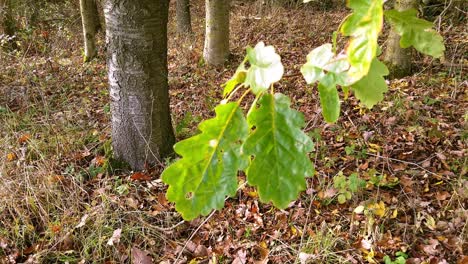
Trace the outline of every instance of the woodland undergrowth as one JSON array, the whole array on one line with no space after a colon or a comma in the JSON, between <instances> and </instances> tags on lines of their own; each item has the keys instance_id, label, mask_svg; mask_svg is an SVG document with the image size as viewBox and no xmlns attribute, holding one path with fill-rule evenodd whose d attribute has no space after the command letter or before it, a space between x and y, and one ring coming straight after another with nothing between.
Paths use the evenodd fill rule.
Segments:
<instances>
[{"instance_id":1,"label":"woodland undergrowth","mask_svg":"<svg viewBox=\"0 0 468 264\"><path fill-rule=\"evenodd\" d=\"M316 87L308 87L298 71L308 51L330 40L332 33L346 13L344 9L324 10L319 7L277 7L266 10L261 17L250 3L234 2L231 25L232 56L224 68L210 68L202 62L204 3L200 0L192 3L193 36L178 36L175 32L174 10L171 5L169 32L169 82L174 129L179 140L194 135L198 122L213 115L214 107L222 97L221 84L230 78L245 54L245 47L261 41L274 46L288 71L276 89L292 98L292 107L305 113L306 123L305 131L315 142L314 162L317 174L308 180L307 190L285 210L278 210L267 204L260 204L255 190L241 183L236 197L227 200L224 209L190 222L184 222L165 197L166 186L159 179L162 169L173 160L161 160L161 166L134 173L111 163L109 106L103 34L99 34L100 57L87 64L82 63L80 26L71 15L53 23L44 23L21 38L19 52L1 52L0 80L0 263L126 263L152 260L165 263L278 263L400 263L401 259L409 263L466 263L468 250L467 211L468 192L467 165L467 101L466 56L468 49L467 34L463 24L441 23L440 30L447 48L444 64L416 55L414 76L389 81L390 90L383 101L370 111L362 107L352 95L342 103L342 114L337 123L332 125L323 122Z\"/></svg>"}]
</instances>

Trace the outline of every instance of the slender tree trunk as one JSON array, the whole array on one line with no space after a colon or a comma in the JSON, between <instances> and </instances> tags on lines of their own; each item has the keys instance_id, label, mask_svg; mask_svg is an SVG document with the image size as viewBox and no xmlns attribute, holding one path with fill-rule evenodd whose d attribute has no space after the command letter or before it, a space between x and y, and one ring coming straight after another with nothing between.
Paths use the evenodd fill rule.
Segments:
<instances>
[{"instance_id":1,"label":"slender tree trunk","mask_svg":"<svg viewBox=\"0 0 468 264\"><path fill-rule=\"evenodd\" d=\"M95 36L100 27L99 18L96 2L95 0L80 0L80 7L82 22L84 41L85 59L84 57L85 62L89 61L94 58L97 54L96 44L95 41Z\"/></svg>"},{"instance_id":2,"label":"slender tree trunk","mask_svg":"<svg viewBox=\"0 0 468 264\"><path fill-rule=\"evenodd\" d=\"M265 12L266 4L265 0L256 0L255 4L257 13L256 15L260 16L258 17L263 17L263 16Z\"/></svg>"},{"instance_id":3,"label":"slender tree trunk","mask_svg":"<svg viewBox=\"0 0 468 264\"><path fill-rule=\"evenodd\" d=\"M229 56L229 22L230 0L206 0L206 30L204 52L204 58L206 62L211 65L222 65Z\"/></svg>"},{"instance_id":4,"label":"slender tree trunk","mask_svg":"<svg viewBox=\"0 0 468 264\"><path fill-rule=\"evenodd\" d=\"M154 164L173 152L172 147L175 141L170 114L167 72L167 44L168 0L105 0L103 5L106 22L106 36L108 48L108 74L110 86L112 121L112 136L114 156L129 163L132 168L139 170L144 168L146 164Z\"/></svg>"},{"instance_id":5,"label":"slender tree trunk","mask_svg":"<svg viewBox=\"0 0 468 264\"><path fill-rule=\"evenodd\" d=\"M4 34L5 32L5 22L6 4L6 0L0 0L0 34Z\"/></svg>"},{"instance_id":6,"label":"slender tree trunk","mask_svg":"<svg viewBox=\"0 0 468 264\"><path fill-rule=\"evenodd\" d=\"M28 28L32 28L36 26L38 17L39 16L40 6L40 2L37 0L27 0L26 2L28 6L28 10L26 10L27 20L27 26Z\"/></svg>"},{"instance_id":7,"label":"slender tree trunk","mask_svg":"<svg viewBox=\"0 0 468 264\"><path fill-rule=\"evenodd\" d=\"M0 0L0 34L4 34L11 37L15 35L15 22L13 21L12 6L12 0Z\"/></svg>"},{"instance_id":8,"label":"slender tree trunk","mask_svg":"<svg viewBox=\"0 0 468 264\"><path fill-rule=\"evenodd\" d=\"M190 1L188 0L177 0L176 5L176 14L177 26L177 30L179 34L191 34L192 32L191 22L190 5Z\"/></svg>"},{"instance_id":9,"label":"slender tree trunk","mask_svg":"<svg viewBox=\"0 0 468 264\"><path fill-rule=\"evenodd\" d=\"M408 48L404 49L400 47L400 37L397 32L391 29L387 41L387 45L386 50L384 54L384 59L390 71L390 77L395 78L399 78L410 75L412 72L412 49ZM402 11L412 8L417 8L418 4L418 0L396 0L395 5L395 9Z\"/></svg>"}]
</instances>

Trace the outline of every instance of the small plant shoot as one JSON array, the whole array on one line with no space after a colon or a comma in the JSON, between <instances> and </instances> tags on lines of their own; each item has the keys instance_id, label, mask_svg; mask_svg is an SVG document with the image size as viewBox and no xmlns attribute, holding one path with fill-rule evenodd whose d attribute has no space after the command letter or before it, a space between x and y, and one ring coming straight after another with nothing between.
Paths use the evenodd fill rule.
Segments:
<instances>
[{"instance_id":1,"label":"small plant shoot","mask_svg":"<svg viewBox=\"0 0 468 264\"><path fill-rule=\"evenodd\" d=\"M303 114L291 108L291 101L285 94L275 93L274 83L281 81L284 71L280 56L273 47L260 42L254 48L248 47L246 56L231 79L224 84L224 98L215 110L216 116L199 124L200 134L177 143L173 149L182 157L167 168L162 175L162 180L169 185L167 196L168 200L175 203L176 210L188 221L202 215L208 215L212 210L221 209L226 198L235 196L238 185L238 172L243 171L246 175L248 184L257 188L260 201L269 202L279 208L286 208L306 187L306 177L314 176L314 167L309 157L314 148L312 141L302 130L305 124ZM343 89L346 98L350 89L365 107L371 108L383 99L383 95L388 89L384 78L389 72L386 66L377 59L380 49L377 42L383 26L384 16L401 36L400 45L404 48L413 46L420 52L435 57L442 57L445 49L442 38L437 32L431 29L432 24L416 17L416 10L400 12L395 10L383 11L383 0L350 0L347 5L354 12L341 23L338 33L350 39L345 49L337 52L336 39L339 35L334 33L333 44L324 44L312 50L307 56L307 61L301 68L301 72L307 84L313 85L317 84L324 119L330 123L336 122L340 114L340 98L338 89ZM340 204L350 198L350 194L362 187L362 182L354 173L348 180L342 179L347 188L341 193ZM240 106L245 96L251 92L255 98L248 111L244 111ZM241 94L238 100L232 100L234 94Z\"/></svg>"}]
</instances>

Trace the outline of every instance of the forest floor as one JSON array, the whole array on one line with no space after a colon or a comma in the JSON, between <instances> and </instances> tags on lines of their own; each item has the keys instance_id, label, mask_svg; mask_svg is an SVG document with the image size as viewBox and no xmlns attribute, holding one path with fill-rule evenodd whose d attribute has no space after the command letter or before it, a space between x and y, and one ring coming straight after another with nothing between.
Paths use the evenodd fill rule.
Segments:
<instances>
[{"instance_id":1,"label":"forest floor","mask_svg":"<svg viewBox=\"0 0 468 264\"><path fill-rule=\"evenodd\" d=\"M385 95L385 100L370 110L361 107L352 95L342 103L341 117L336 124L326 124L321 116L316 88L307 85L298 72L309 50L331 40L331 35L348 12L344 8L327 11L316 8L273 8L260 17L251 4L234 3L231 19L231 61L223 68L214 68L203 65L202 57L204 24L204 3L193 0L192 19L194 35L183 37L175 35L174 9L172 5L169 32L169 82L174 128L179 140L194 134L199 121L212 116L214 107L221 99L221 85L230 78L245 54L245 47L261 41L275 46L285 66L285 77L278 85L278 90L292 97L293 107L306 114L306 130L316 144L312 157L317 173L308 180L308 189L284 211L259 202L255 189L247 186L240 188L236 196L226 200L225 208L190 222L183 221L165 197L165 186L159 178L164 165L139 173L127 171L107 173L106 167L111 156L110 139L109 99L104 51L95 61L82 64L80 23L59 30L45 27L30 34L17 54L3 53L0 69L0 263L153 263L193 263L436 263L468 263L468 210L467 148L468 94L466 72L468 48L466 25L442 23L439 29L444 37L447 48L444 65L415 54L417 68L414 75L401 79L389 80L390 91ZM355 173L366 183L362 190L351 193L350 199L338 202L338 195L349 191L349 182L338 188L335 180ZM98 46L104 47L104 38L101 34Z\"/></svg>"}]
</instances>

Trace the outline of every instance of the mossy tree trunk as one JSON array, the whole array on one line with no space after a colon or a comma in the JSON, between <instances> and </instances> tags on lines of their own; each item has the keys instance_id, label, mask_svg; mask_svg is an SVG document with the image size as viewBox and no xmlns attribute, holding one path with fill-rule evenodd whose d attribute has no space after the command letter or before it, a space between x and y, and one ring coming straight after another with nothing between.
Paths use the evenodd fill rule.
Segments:
<instances>
[{"instance_id":1,"label":"mossy tree trunk","mask_svg":"<svg viewBox=\"0 0 468 264\"><path fill-rule=\"evenodd\" d=\"M100 28L99 17L96 1L94 0L80 0L80 10L81 14L83 31L85 56L84 58L85 62L89 61L97 55L97 51L95 38L96 34Z\"/></svg>"},{"instance_id":2,"label":"mossy tree trunk","mask_svg":"<svg viewBox=\"0 0 468 264\"><path fill-rule=\"evenodd\" d=\"M177 0L176 5L176 11L177 29L178 33L182 35L185 34L190 34L192 33L191 20L190 5L190 1L188 0Z\"/></svg>"},{"instance_id":3,"label":"mossy tree trunk","mask_svg":"<svg viewBox=\"0 0 468 264\"><path fill-rule=\"evenodd\" d=\"M390 78L401 78L410 75L412 72L412 49L410 48L403 49L400 45L400 35L391 28L387 41L386 49L384 55L384 59L390 71ZM419 0L395 0L395 9L401 11L406 10L412 8L417 8Z\"/></svg>"},{"instance_id":4,"label":"mossy tree trunk","mask_svg":"<svg viewBox=\"0 0 468 264\"><path fill-rule=\"evenodd\" d=\"M144 168L146 164L151 165L159 162L173 152L172 148L175 141L171 120L169 104L167 57L167 29L169 0L104 0L103 4L106 23L106 37L108 48L108 75L110 86L112 130L112 137L114 157L128 163L133 169L140 170Z\"/></svg>"},{"instance_id":5,"label":"mossy tree trunk","mask_svg":"<svg viewBox=\"0 0 468 264\"><path fill-rule=\"evenodd\" d=\"M230 4L230 0L206 0L206 25L205 32L204 59L207 64L214 65L220 65L225 62L229 55L229 22Z\"/></svg>"}]
</instances>

